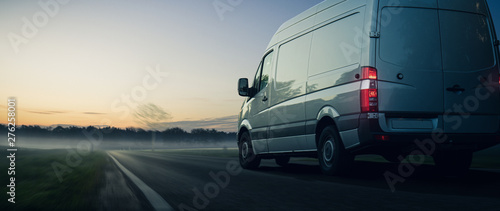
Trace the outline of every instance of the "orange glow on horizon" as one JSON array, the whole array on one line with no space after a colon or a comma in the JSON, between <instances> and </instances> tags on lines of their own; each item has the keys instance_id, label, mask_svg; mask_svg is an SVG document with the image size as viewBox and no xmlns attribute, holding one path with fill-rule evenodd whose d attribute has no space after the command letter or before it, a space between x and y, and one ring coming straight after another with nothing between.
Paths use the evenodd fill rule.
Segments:
<instances>
[{"instance_id":1,"label":"orange glow on horizon","mask_svg":"<svg viewBox=\"0 0 500 211\"><path fill-rule=\"evenodd\" d=\"M125 118L121 119L119 114L115 113L107 114L108 113L74 112L62 112L58 113L54 111L50 112L30 111L32 110L20 108L16 110L16 126L25 125L38 125L44 127L56 125L73 125L78 127L97 126L108 126L118 128L127 128L132 127L137 128L148 129L148 128L140 124L134 119L133 115L129 115ZM201 127L194 125L192 127L188 124L178 125L175 123L185 121L202 122L208 119L209 122L211 118L196 119L192 117L188 116L183 118L176 118L168 119L163 126L154 129L161 130L173 127L179 127L187 131L193 128L197 128L214 129L229 132L235 132L236 128L236 119L234 119L234 128L231 127L231 124L225 124L205 125ZM7 124L7 109L4 107L0 107L0 124Z\"/></svg>"}]
</instances>

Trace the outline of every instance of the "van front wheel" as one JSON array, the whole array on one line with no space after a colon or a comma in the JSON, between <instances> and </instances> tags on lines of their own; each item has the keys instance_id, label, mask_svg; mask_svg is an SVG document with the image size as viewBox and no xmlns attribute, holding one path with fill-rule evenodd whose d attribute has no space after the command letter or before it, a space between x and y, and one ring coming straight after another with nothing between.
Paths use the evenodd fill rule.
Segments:
<instances>
[{"instance_id":1,"label":"van front wheel","mask_svg":"<svg viewBox=\"0 0 500 211\"><path fill-rule=\"evenodd\" d=\"M239 142L238 141L239 155L239 161L241 166L245 169L256 169L260 165L261 159L254 153L252 144L250 136L248 132L244 132L241 136Z\"/></svg>"},{"instance_id":2,"label":"van front wheel","mask_svg":"<svg viewBox=\"0 0 500 211\"><path fill-rule=\"evenodd\" d=\"M355 158L351 154L346 151L341 141L336 129L332 126L328 126L322 130L319 140L318 153L318 158L321 170L324 174L329 175L339 175L345 173Z\"/></svg>"}]
</instances>

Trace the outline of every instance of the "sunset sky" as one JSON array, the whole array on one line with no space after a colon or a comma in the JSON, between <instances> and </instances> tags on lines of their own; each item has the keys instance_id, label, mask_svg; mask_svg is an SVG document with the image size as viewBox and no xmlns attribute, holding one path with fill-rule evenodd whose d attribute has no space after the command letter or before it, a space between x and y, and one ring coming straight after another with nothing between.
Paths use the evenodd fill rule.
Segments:
<instances>
[{"instance_id":1,"label":"sunset sky","mask_svg":"<svg viewBox=\"0 0 500 211\"><path fill-rule=\"evenodd\" d=\"M44 6L35 1L0 0L0 92L0 99L5 99L0 105L0 123L7 123L7 97L17 98L17 124L47 126L57 124L86 125L109 125L117 127L139 126L132 115L137 105L152 103L162 108L173 117L166 120L172 126L179 126L189 130L195 127L214 128L226 131L236 131L236 117L243 100L236 92L237 79L241 77L252 77L268 43L274 33L284 21L320 2L320 0L245 0L239 1L213 0L150 0L146 1L128 0L59 0L40 0L48 3ZM500 1L488 0L498 30L500 26ZM226 8L224 13L219 8Z\"/></svg>"},{"instance_id":2,"label":"sunset sky","mask_svg":"<svg viewBox=\"0 0 500 211\"><path fill-rule=\"evenodd\" d=\"M215 127L228 131L236 131L236 117L243 99L237 95L236 86L238 77L250 77L254 74L261 56L273 34L283 22L321 1L309 0L242 1L236 5L230 5L228 1L166 0L145 1L129 0L100 1L96 0L73 0L63 4L53 0L41 0L50 3L47 11L35 1L0 1L0 72L0 99L5 99L5 103L0 105L0 123L6 123L6 99L10 96L16 97L18 105L18 124L33 125L73 124L78 125L110 125L119 127L138 126L132 114L137 104L153 103L171 114L172 118L167 121L188 129L192 127ZM36 33L29 27L23 19L27 20L36 27ZM228 10L218 13L213 4ZM13 47L11 39L19 42ZM33 21L34 16L38 22Z\"/></svg>"}]
</instances>

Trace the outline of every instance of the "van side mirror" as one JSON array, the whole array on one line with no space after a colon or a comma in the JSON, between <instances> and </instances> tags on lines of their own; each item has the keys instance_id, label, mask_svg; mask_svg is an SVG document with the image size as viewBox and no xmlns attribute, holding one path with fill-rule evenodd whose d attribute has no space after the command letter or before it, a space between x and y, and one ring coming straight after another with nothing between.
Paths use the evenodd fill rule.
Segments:
<instances>
[{"instance_id":1,"label":"van side mirror","mask_svg":"<svg viewBox=\"0 0 500 211\"><path fill-rule=\"evenodd\" d=\"M248 79L246 78L240 78L238 82L238 92L240 96L250 96L250 90L248 86Z\"/></svg>"}]
</instances>

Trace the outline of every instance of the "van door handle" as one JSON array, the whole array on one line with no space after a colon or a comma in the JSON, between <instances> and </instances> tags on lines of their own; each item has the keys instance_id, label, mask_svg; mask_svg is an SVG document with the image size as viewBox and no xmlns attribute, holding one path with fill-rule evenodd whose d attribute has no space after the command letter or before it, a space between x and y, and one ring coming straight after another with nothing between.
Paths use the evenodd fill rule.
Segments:
<instances>
[{"instance_id":1,"label":"van door handle","mask_svg":"<svg viewBox=\"0 0 500 211\"><path fill-rule=\"evenodd\" d=\"M263 100L264 102L268 100L267 96L265 96L262 98L262 102Z\"/></svg>"},{"instance_id":2,"label":"van door handle","mask_svg":"<svg viewBox=\"0 0 500 211\"><path fill-rule=\"evenodd\" d=\"M466 89L462 88L458 85L454 85L453 87L450 87L445 90L456 93L459 92L464 92L465 90Z\"/></svg>"}]
</instances>

